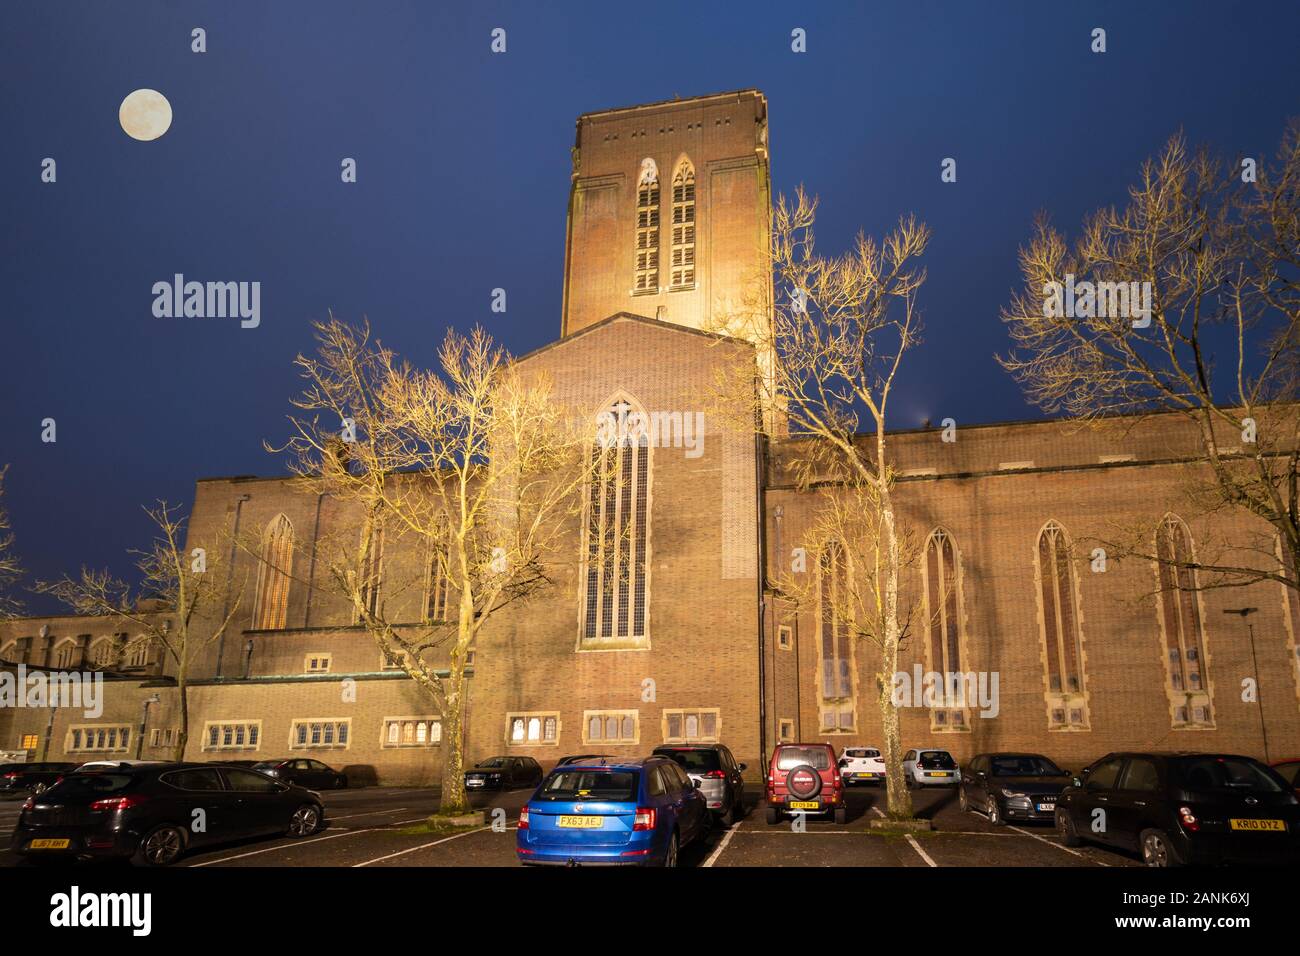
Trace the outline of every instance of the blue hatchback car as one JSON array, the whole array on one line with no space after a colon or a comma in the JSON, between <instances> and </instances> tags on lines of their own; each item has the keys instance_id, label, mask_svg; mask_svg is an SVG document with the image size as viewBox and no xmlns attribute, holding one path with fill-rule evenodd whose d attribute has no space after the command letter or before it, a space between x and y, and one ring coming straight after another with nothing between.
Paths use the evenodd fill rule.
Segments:
<instances>
[{"instance_id":1,"label":"blue hatchback car","mask_svg":"<svg viewBox=\"0 0 1300 956\"><path fill-rule=\"evenodd\" d=\"M712 823L706 800L675 760L659 757L628 761L600 760L556 767L543 781L520 813L517 835L517 853L521 862L528 865L630 865L677 866L679 849L706 835Z\"/></svg>"}]
</instances>

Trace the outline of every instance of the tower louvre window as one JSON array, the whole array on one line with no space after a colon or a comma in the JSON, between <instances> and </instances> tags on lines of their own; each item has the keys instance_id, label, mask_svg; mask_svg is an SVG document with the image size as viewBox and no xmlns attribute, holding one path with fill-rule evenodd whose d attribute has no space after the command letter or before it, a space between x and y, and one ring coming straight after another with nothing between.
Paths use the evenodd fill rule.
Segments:
<instances>
[{"instance_id":1,"label":"tower louvre window","mask_svg":"<svg viewBox=\"0 0 1300 956\"><path fill-rule=\"evenodd\" d=\"M695 231L696 213L694 168L687 159L678 164L673 181L671 271L671 288L691 287L695 281Z\"/></svg>"},{"instance_id":2,"label":"tower louvre window","mask_svg":"<svg viewBox=\"0 0 1300 956\"><path fill-rule=\"evenodd\" d=\"M652 292L659 289L660 186L657 171L643 167L643 173L637 189L637 223L634 292Z\"/></svg>"}]
</instances>

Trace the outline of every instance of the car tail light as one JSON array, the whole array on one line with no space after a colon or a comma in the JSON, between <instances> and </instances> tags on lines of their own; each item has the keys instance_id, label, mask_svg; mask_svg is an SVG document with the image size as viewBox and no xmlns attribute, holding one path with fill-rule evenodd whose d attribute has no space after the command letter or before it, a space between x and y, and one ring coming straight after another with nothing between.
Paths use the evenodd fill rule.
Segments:
<instances>
[{"instance_id":1,"label":"car tail light","mask_svg":"<svg viewBox=\"0 0 1300 956\"><path fill-rule=\"evenodd\" d=\"M521 810L519 815L517 828L520 830L527 830L529 827L529 809L526 804Z\"/></svg>"},{"instance_id":2,"label":"car tail light","mask_svg":"<svg viewBox=\"0 0 1300 956\"><path fill-rule=\"evenodd\" d=\"M1192 832L1197 832L1200 828L1200 824L1198 819L1189 807L1184 806L1180 806L1178 811L1180 822L1185 829Z\"/></svg>"},{"instance_id":3,"label":"car tail light","mask_svg":"<svg viewBox=\"0 0 1300 956\"><path fill-rule=\"evenodd\" d=\"M17 772L11 772L3 775L4 779L12 780L21 777L21 773Z\"/></svg>"},{"instance_id":4,"label":"car tail light","mask_svg":"<svg viewBox=\"0 0 1300 956\"><path fill-rule=\"evenodd\" d=\"M90 804L90 811L105 811L112 812L129 809L145 802L145 798L141 794L121 797L107 798L95 801Z\"/></svg>"},{"instance_id":5,"label":"car tail light","mask_svg":"<svg viewBox=\"0 0 1300 956\"><path fill-rule=\"evenodd\" d=\"M655 808L637 808L635 812L633 831L643 831L652 830L655 828L657 817L657 812Z\"/></svg>"},{"instance_id":6,"label":"car tail light","mask_svg":"<svg viewBox=\"0 0 1300 956\"><path fill-rule=\"evenodd\" d=\"M720 769L717 770L713 770L703 773L702 776L706 778L726 778L726 772Z\"/></svg>"},{"instance_id":7,"label":"car tail light","mask_svg":"<svg viewBox=\"0 0 1300 956\"><path fill-rule=\"evenodd\" d=\"M28 798L23 804L21 809L25 811L33 809L35 805L35 796Z\"/></svg>"}]
</instances>

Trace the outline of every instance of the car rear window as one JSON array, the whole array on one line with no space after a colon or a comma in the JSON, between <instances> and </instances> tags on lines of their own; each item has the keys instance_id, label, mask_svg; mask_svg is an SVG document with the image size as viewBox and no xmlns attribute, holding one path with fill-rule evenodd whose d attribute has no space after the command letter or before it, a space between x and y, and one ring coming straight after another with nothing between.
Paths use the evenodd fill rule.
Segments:
<instances>
[{"instance_id":1,"label":"car rear window","mask_svg":"<svg viewBox=\"0 0 1300 956\"><path fill-rule=\"evenodd\" d=\"M668 747L654 751L658 755L665 756L671 758L688 772L706 772L721 769L721 763L717 752L710 750L699 750L691 749L675 750Z\"/></svg>"},{"instance_id":2,"label":"car rear window","mask_svg":"<svg viewBox=\"0 0 1300 956\"><path fill-rule=\"evenodd\" d=\"M107 795L125 791L135 784L137 777L129 774L95 772L70 774L46 791L43 799L70 798Z\"/></svg>"},{"instance_id":3,"label":"car rear window","mask_svg":"<svg viewBox=\"0 0 1300 956\"><path fill-rule=\"evenodd\" d=\"M954 760L950 754L944 751L921 751L918 757L919 764L922 768L931 769L954 769L956 765Z\"/></svg>"},{"instance_id":4,"label":"car rear window","mask_svg":"<svg viewBox=\"0 0 1300 956\"><path fill-rule=\"evenodd\" d=\"M880 756L879 750L867 748L869 749L849 749L845 751L845 755L850 758L876 758Z\"/></svg>"},{"instance_id":5,"label":"car rear window","mask_svg":"<svg viewBox=\"0 0 1300 956\"><path fill-rule=\"evenodd\" d=\"M1285 789L1274 773L1256 761L1246 758L1222 757L1181 758L1177 763L1184 786L1189 790L1243 793L1278 793Z\"/></svg>"},{"instance_id":6,"label":"car rear window","mask_svg":"<svg viewBox=\"0 0 1300 956\"><path fill-rule=\"evenodd\" d=\"M583 799L617 801L636 801L638 792L639 773L635 771L582 769L554 771L544 783L536 799L551 800L566 800Z\"/></svg>"},{"instance_id":7,"label":"car rear window","mask_svg":"<svg viewBox=\"0 0 1300 956\"><path fill-rule=\"evenodd\" d=\"M788 770L801 765L807 765L819 771L830 769L831 763L831 756L828 748L820 747L783 747L778 751L777 770Z\"/></svg>"},{"instance_id":8,"label":"car rear window","mask_svg":"<svg viewBox=\"0 0 1300 956\"><path fill-rule=\"evenodd\" d=\"M1047 758L1034 756L1011 756L1009 757L994 757L991 761L991 771L994 776L1061 776L1063 771Z\"/></svg>"}]
</instances>

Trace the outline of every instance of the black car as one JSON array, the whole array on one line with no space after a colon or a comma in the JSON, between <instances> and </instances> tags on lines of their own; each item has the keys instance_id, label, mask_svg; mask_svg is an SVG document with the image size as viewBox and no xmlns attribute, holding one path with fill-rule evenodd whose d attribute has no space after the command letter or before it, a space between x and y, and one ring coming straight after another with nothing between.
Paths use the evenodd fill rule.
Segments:
<instances>
[{"instance_id":1,"label":"black car","mask_svg":"<svg viewBox=\"0 0 1300 956\"><path fill-rule=\"evenodd\" d=\"M503 789L538 786L544 776L541 766L534 758L526 757L497 756L478 763L464 774L466 790Z\"/></svg>"},{"instance_id":2,"label":"black car","mask_svg":"<svg viewBox=\"0 0 1300 956\"><path fill-rule=\"evenodd\" d=\"M578 755L570 755L560 758L555 765L556 767L579 763L604 762L613 762L620 759L612 755L594 754L580 754Z\"/></svg>"},{"instance_id":3,"label":"black car","mask_svg":"<svg viewBox=\"0 0 1300 956\"><path fill-rule=\"evenodd\" d=\"M1053 822L1058 795L1071 781L1071 777L1047 757L1038 754L1016 753L992 753L978 755L972 759L959 784L959 802L961 809L983 812L994 826L1005 825L1009 820Z\"/></svg>"},{"instance_id":4,"label":"black car","mask_svg":"<svg viewBox=\"0 0 1300 956\"><path fill-rule=\"evenodd\" d=\"M262 835L281 834L303 837L319 831L326 824L323 807L317 794L247 769L212 764L174 763L165 765L108 767L68 774L42 794L32 796L25 803L11 840L11 850L25 857L129 858L144 865L168 865L192 848Z\"/></svg>"},{"instance_id":5,"label":"black car","mask_svg":"<svg viewBox=\"0 0 1300 956\"><path fill-rule=\"evenodd\" d=\"M0 793L24 794L54 783L60 777L76 769L79 764L64 762L37 762L33 763L9 764L0 765Z\"/></svg>"},{"instance_id":6,"label":"black car","mask_svg":"<svg viewBox=\"0 0 1300 956\"><path fill-rule=\"evenodd\" d=\"M1300 798L1274 770L1251 758L1239 755L1192 753L1111 753L1083 771L1059 796L1055 817L1056 827L1067 846L1076 846L1084 839L1139 852L1148 867L1235 862L1294 864L1300 862Z\"/></svg>"},{"instance_id":7,"label":"black car","mask_svg":"<svg viewBox=\"0 0 1300 956\"><path fill-rule=\"evenodd\" d=\"M729 826L744 815L744 783L742 772L747 765L737 762L727 747L720 744L706 745L667 745L656 748L652 755L670 757L685 770L706 800L708 807L724 826Z\"/></svg>"},{"instance_id":8,"label":"black car","mask_svg":"<svg viewBox=\"0 0 1300 956\"><path fill-rule=\"evenodd\" d=\"M252 769L282 781L315 790L330 789L347 789L348 780L346 775L317 760L311 759L293 758L258 762L252 765Z\"/></svg>"}]
</instances>

